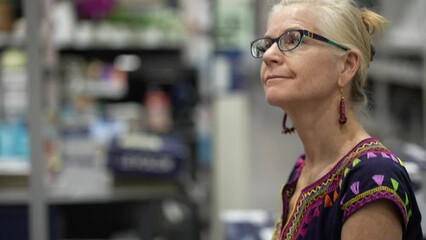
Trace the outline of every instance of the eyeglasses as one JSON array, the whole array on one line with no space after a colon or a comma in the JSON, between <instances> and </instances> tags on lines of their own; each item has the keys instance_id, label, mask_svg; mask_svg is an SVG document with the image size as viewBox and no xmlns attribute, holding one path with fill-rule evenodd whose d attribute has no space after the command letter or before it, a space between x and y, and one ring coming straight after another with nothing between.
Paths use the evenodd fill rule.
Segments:
<instances>
[{"instance_id":1,"label":"eyeglasses","mask_svg":"<svg viewBox=\"0 0 426 240\"><path fill-rule=\"evenodd\" d=\"M296 49L302 42L305 37L315 39L337 47L345 51L349 50L349 48L337 43L322 36L305 30L291 30L285 32L279 37L274 39L266 37L265 38L261 38L254 40L251 44L251 53L253 57L258 58L262 58L265 52L277 41L278 46L281 51L290 51Z\"/></svg>"}]
</instances>

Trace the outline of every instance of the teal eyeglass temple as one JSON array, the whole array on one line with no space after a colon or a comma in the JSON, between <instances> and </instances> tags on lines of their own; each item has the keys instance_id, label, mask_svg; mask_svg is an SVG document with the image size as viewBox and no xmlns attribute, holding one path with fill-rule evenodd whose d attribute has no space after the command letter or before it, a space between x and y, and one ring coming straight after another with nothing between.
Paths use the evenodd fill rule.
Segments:
<instances>
[{"instance_id":1,"label":"teal eyeglass temple","mask_svg":"<svg viewBox=\"0 0 426 240\"><path fill-rule=\"evenodd\" d=\"M298 47L302 42L304 37L307 37L321 41L339 48L345 51L349 50L349 48L337 43L322 36L308 31L306 30L291 30L286 32L285 32L280 36L279 37L274 39L270 38L261 38L254 40L251 44L251 50L253 57L258 58L260 58L267 49L266 48L260 49L258 49L258 45L259 41L269 40L270 42L271 47L273 43L277 42L278 46L281 51L290 51ZM279 41L281 38L291 32L299 32L301 38L300 38L298 43L292 48L288 49L283 49ZM263 54L261 54L255 54L254 50L255 51L258 52Z\"/></svg>"},{"instance_id":2,"label":"teal eyeglass temple","mask_svg":"<svg viewBox=\"0 0 426 240\"><path fill-rule=\"evenodd\" d=\"M326 43L337 47L340 48L345 51L349 50L350 49L346 47L333 41L326 38L320 35L310 32L306 30L298 30L296 31L300 31L302 36L303 36L300 41L298 45L302 42L304 36L318 40Z\"/></svg>"}]
</instances>

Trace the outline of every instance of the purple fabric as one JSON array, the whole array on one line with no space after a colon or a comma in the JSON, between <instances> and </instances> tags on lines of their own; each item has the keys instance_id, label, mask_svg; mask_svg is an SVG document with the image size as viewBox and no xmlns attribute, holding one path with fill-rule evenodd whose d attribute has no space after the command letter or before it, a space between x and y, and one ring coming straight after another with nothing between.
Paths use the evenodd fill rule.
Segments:
<instances>
[{"instance_id":1,"label":"purple fabric","mask_svg":"<svg viewBox=\"0 0 426 240\"><path fill-rule=\"evenodd\" d=\"M276 224L274 239L287 240L293 239L300 240L337 240L341 238L341 232L343 224L354 213L365 205L378 200L390 201L399 209L404 240L422 240L421 217L411 184L409 176L400 160L376 139L370 138L361 142L350 151L345 157L341 159L329 173L311 185L303 189L293 212L288 213L288 203L295 190L299 176L304 165L304 154L299 158L289 178L282 191L282 213Z\"/></svg>"}]
</instances>

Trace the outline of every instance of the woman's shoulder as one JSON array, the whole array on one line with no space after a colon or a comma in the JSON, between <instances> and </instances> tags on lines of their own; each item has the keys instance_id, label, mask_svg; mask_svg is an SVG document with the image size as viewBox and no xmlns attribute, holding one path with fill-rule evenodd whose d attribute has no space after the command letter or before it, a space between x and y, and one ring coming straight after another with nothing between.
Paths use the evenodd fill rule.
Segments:
<instances>
[{"instance_id":1,"label":"woman's shoulder","mask_svg":"<svg viewBox=\"0 0 426 240\"><path fill-rule=\"evenodd\" d=\"M344 219L346 219L359 209L369 203L381 200L387 200L394 203L400 211L403 222L407 225L412 215L417 215L418 210L409 175L405 168L403 161L391 151L385 147L379 142L375 140L374 147L368 149L355 156L346 167L340 185L340 190L343 194L343 198L341 204L344 211Z\"/></svg>"},{"instance_id":2,"label":"woman's shoulder","mask_svg":"<svg viewBox=\"0 0 426 240\"><path fill-rule=\"evenodd\" d=\"M387 169L394 170L405 170L405 166L403 161L395 154L386 148L382 149L370 150L364 153L357 158L357 162L360 164L359 167L366 168L374 168L371 170L377 170L378 167L383 170Z\"/></svg>"},{"instance_id":3,"label":"woman's shoulder","mask_svg":"<svg viewBox=\"0 0 426 240\"><path fill-rule=\"evenodd\" d=\"M401 159L390 150L384 146L376 139L373 139L367 142L373 147L362 149L359 154L348 160L347 164L343 172L342 182L352 188L356 185L362 184L364 191L371 191L372 187L383 192L384 188L388 187L396 192L406 194L398 190L411 191L411 182L410 177L405 167L403 160ZM365 146L361 146L360 148L365 148Z\"/></svg>"},{"instance_id":4,"label":"woman's shoulder","mask_svg":"<svg viewBox=\"0 0 426 240\"><path fill-rule=\"evenodd\" d=\"M346 174L349 172L347 171L356 170L357 175L361 173L382 172L402 172L406 174L405 166L403 161L394 153L385 146L378 140L374 138L369 138L359 143L352 153L347 159Z\"/></svg>"}]
</instances>

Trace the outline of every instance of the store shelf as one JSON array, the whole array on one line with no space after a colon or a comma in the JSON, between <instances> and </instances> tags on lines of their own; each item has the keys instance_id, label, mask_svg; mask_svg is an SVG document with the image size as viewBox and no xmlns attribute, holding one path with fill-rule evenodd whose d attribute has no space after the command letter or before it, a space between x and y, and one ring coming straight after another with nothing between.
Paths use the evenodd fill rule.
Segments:
<instances>
[{"instance_id":1,"label":"store shelf","mask_svg":"<svg viewBox=\"0 0 426 240\"><path fill-rule=\"evenodd\" d=\"M168 46L162 47L161 46L153 48L145 47L134 47L132 46L116 48L111 47L99 46L91 46L89 47L80 48L72 47L61 47L57 49L59 56L74 55L79 55L83 57L88 57L94 58L98 57L105 61L112 61L116 56L121 55L128 54L147 57L147 58L167 60L162 58L169 57L173 57L166 62L173 61L183 61L180 58L182 51L182 47L177 46L175 47Z\"/></svg>"},{"instance_id":2,"label":"store shelf","mask_svg":"<svg viewBox=\"0 0 426 240\"><path fill-rule=\"evenodd\" d=\"M414 142L418 144L424 144L426 141L426 113L425 109L426 89L426 50L423 39L424 32L423 31L424 16L421 11L425 5L424 1L419 0L408 3L397 2L387 5L385 9L388 14L387 18L390 19L389 29L373 44L376 48L376 55L369 69L369 76L374 94L371 95L374 106L374 115L381 124L374 127L382 139L398 139L399 141Z\"/></svg>"},{"instance_id":3,"label":"store shelf","mask_svg":"<svg viewBox=\"0 0 426 240\"><path fill-rule=\"evenodd\" d=\"M405 58L418 59L420 60L424 58L424 50L422 46L411 45L407 44L397 44L388 42L383 40L374 45L376 49L376 53L379 57L381 56L392 57Z\"/></svg>"},{"instance_id":4,"label":"store shelf","mask_svg":"<svg viewBox=\"0 0 426 240\"><path fill-rule=\"evenodd\" d=\"M108 203L124 201L149 200L161 199L165 199L169 197L175 196L179 194L178 187L173 185L165 186L159 186L151 185L153 186L148 186L120 188L112 189L104 193L97 194L93 195L75 195L71 194L65 195L50 196L48 199L49 204L59 205L72 204L79 204L102 203Z\"/></svg>"},{"instance_id":5,"label":"store shelf","mask_svg":"<svg viewBox=\"0 0 426 240\"><path fill-rule=\"evenodd\" d=\"M10 35L0 35L0 50L8 48L25 48L24 39L16 38Z\"/></svg>"},{"instance_id":6,"label":"store shelf","mask_svg":"<svg viewBox=\"0 0 426 240\"><path fill-rule=\"evenodd\" d=\"M143 120L145 108L145 94L154 89L153 85L169 95L170 114L174 124L167 133L181 138L191 150L191 155L184 160L190 162L184 174L191 175L190 171L194 171L195 122L192 118L197 102L193 95L197 95L197 77L194 66L189 66L182 57L185 47L182 40L187 36L181 27L180 14L168 15L162 18L173 26L165 30L158 26L156 33L151 26L147 32L122 23L116 25L111 21L78 18L71 1L55 1L43 3L39 1L27 0L22 2L23 13L16 20L25 20L27 28L15 28L8 34L0 36L0 54L15 48L24 53L29 67L23 70L28 76L28 120L24 123L29 125L30 147L26 168L4 168L0 163L0 207L6 210L20 208L22 214L21 221L28 222L28 226L15 226L32 239L85 238L90 235L79 235L82 228L96 228L98 238L104 238L112 230L104 224L122 225L126 228L135 228L143 232L143 239L152 239L157 237L149 235L153 229L135 226L141 218L151 220L153 225L158 225L152 214L153 205L161 206L162 201L181 200L192 209L189 213L194 221L186 225L198 232L195 203L182 189L181 178L145 178L129 183L107 169L105 165L83 155L84 150L104 156L102 144L97 141L97 147L77 148L73 156L63 154L63 148L70 146L68 140L77 136L63 135L72 132L74 128L90 129L90 123L78 125L86 115L103 120L107 113L122 118L126 117L134 132L144 131L146 126L139 126L139 117ZM107 94L111 86L97 84L103 80L117 79L105 77L112 67L114 71L111 75L125 81L132 90L122 94ZM72 93L67 87L69 82L84 82L84 89L94 90L85 95ZM75 106L73 100L87 103L89 98L95 111L79 115L81 105L76 104L75 112L64 112ZM132 58L140 65L133 70L127 70L116 66ZM123 116L121 109L138 103L136 114ZM52 27L56 25L68 35L58 37L58 28L40 30L44 24ZM85 144L92 136L88 134L75 141ZM69 125L64 124L63 115L74 117ZM102 65L104 71L87 72ZM135 208L141 212L127 214L127 210ZM67 229L55 235L50 235L51 231ZM181 239L199 239L196 234ZM74 222L77 227L75 234L70 229ZM16 239L12 225L10 239ZM65 75L71 69L78 73ZM90 32L82 32L89 26ZM117 61L124 55L125 61ZM99 209L94 215L91 209ZM168 8L169 2L165 2L164 7ZM144 14L138 11L137 18ZM133 3L145 7L143 3Z\"/></svg>"},{"instance_id":7,"label":"store shelf","mask_svg":"<svg viewBox=\"0 0 426 240\"><path fill-rule=\"evenodd\" d=\"M134 187L126 187L111 189L103 193L91 194L75 194L71 193L67 194L50 194L47 198L47 204L52 205L86 204L110 203L126 201L137 201L148 200L165 199L177 196L180 194L178 185L169 184L161 186L157 185ZM13 189L5 190L0 191L0 205L27 205L31 199L27 189L23 188L17 188Z\"/></svg>"},{"instance_id":8,"label":"store shelf","mask_svg":"<svg viewBox=\"0 0 426 240\"><path fill-rule=\"evenodd\" d=\"M0 205L3 206L12 205L10 206L19 205L27 205L29 202L29 198L30 194L28 193L27 189L23 188L17 188L13 189L5 190L4 189L0 191Z\"/></svg>"},{"instance_id":9,"label":"store shelf","mask_svg":"<svg viewBox=\"0 0 426 240\"><path fill-rule=\"evenodd\" d=\"M176 44L167 45L163 44L165 45L159 45L153 46L145 45L133 46L135 45L123 46L119 46L97 45L91 45L82 47L76 46L61 46L57 47L58 51L61 52L77 52L84 53L82 52L103 51L136 52L142 52L140 51L151 52L168 52L166 51L173 52L180 51L183 47L182 45Z\"/></svg>"},{"instance_id":10,"label":"store shelf","mask_svg":"<svg viewBox=\"0 0 426 240\"><path fill-rule=\"evenodd\" d=\"M0 157L0 176L12 176L10 175L17 176L27 176L30 170L30 166L28 160L29 159L24 158L10 157L6 158L4 157Z\"/></svg>"},{"instance_id":11,"label":"store shelf","mask_svg":"<svg viewBox=\"0 0 426 240\"><path fill-rule=\"evenodd\" d=\"M423 63L419 61L407 60L399 58L380 58L374 60L371 64L369 71L369 76L378 81L383 82L395 84L400 84L406 86L421 87L423 83L423 76L424 74Z\"/></svg>"}]
</instances>

